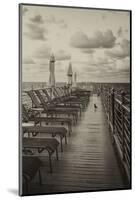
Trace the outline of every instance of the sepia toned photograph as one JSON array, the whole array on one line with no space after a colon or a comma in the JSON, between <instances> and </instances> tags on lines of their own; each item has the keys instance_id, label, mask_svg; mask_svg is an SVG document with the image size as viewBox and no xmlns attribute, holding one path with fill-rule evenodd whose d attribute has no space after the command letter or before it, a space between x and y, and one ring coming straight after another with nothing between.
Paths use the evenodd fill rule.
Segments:
<instances>
[{"instance_id":1,"label":"sepia toned photograph","mask_svg":"<svg viewBox=\"0 0 135 200\"><path fill-rule=\"evenodd\" d=\"M21 196L65 193L84 192L116 190L124 190L131 189L131 125L131 10L122 10L91 8L70 7L29 4L19 4L19 73L20 93L19 97L20 105L20 112L19 123L20 127L19 140L19 193Z\"/></svg>"}]
</instances>

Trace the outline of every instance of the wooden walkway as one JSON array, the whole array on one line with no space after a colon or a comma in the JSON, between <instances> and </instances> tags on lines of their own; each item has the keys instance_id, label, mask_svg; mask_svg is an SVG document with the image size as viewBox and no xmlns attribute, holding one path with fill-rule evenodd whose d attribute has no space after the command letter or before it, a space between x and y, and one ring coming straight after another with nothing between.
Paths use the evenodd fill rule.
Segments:
<instances>
[{"instance_id":1,"label":"wooden walkway","mask_svg":"<svg viewBox=\"0 0 135 200\"><path fill-rule=\"evenodd\" d=\"M107 124L107 122L103 106L100 97L92 96L90 99L90 103L87 109L83 114L78 124L73 130L72 136L68 137L68 143L66 147L64 144L64 153L59 152L59 162L54 159L53 164L53 174L48 174L48 168L43 166L42 169L43 185L39 186L37 184L33 183L38 181L36 177L34 181L31 186L31 193L56 193L63 192L86 191L102 190L113 189L121 189L126 187L123 181L122 176L113 147ZM97 103L98 108L95 112L93 103Z\"/></svg>"}]
</instances>

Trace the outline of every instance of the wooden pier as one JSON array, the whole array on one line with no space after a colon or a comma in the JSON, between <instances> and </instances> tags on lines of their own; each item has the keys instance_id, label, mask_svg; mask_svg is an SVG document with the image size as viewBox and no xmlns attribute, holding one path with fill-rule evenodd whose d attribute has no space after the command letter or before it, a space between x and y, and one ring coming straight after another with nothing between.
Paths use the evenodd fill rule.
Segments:
<instances>
[{"instance_id":1,"label":"wooden pier","mask_svg":"<svg viewBox=\"0 0 135 200\"><path fill-rule=\"evenodd\" d=\"M43 165L41 169L42 179L42 185L37 184L38 180L37 175L31 183L30 186L29 194L55 193L67 192L88 191L106 190L121 189L130 188L130 182L126 181L126 175L127 174L123 175L121 165L119 161L119 156L117 156L117 150L114 146L107 119L104 106L105 106L105 98L103 101L103 96L98 98L96 94L90 97L90 102L85 112L83 112L82 116L77 126L73 128L72 135L68 137L68 144L64 146L64 152L59 152L59 162L54 157L53 164L53 172L51 175L48 171L48 163L42 157ZM94 110L94 102L98 106L97 110Z\"/></svg>"}]
</instances>

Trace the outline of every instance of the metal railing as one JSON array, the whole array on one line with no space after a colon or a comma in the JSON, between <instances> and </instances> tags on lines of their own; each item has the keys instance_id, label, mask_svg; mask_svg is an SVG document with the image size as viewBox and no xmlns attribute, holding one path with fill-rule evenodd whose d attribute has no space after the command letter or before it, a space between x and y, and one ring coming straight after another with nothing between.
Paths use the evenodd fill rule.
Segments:
<instances>
[{"instance_id":1,"label":"metal railing","mask_svg":"<svg viewBox=\"0 0 135 200\"><path fill-rule=\"evenodd\" d=\"M105 112L107 116L109 126L112 138L117 150L118 154L119 154L122 165L127 176L129 181L130 181L131 163L131 132L130 105L130 100L123 91L121 94L117 94L117 92L112 89L113 90L107 89L103 89L101 93L102 102L104 106Z\"/></svg>"}]
</instances>

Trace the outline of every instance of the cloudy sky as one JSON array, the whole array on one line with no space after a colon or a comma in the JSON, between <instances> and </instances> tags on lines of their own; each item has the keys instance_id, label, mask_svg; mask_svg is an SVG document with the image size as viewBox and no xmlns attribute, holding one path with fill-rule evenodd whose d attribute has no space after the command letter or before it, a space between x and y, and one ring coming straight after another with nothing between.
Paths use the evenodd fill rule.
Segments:
<instances>
[{"instance_id":1,"label":"cloudy sky","mask_svg":"<svg viewBox=\"0 0 135 200\"><path fill-rule=\"evenodd\" d=\"M77 73L77 80L80 81L113 82L129 82L130 72L130 17L128 12L82 9L64 8L33 6L22 6L22 63L23 81L30 82L36 81L41 82L43 81L48 82L49 76L49 59L52 52L55 56L56 61L55 64L55 71L56 81L59 82L67 81L67 73L69 62L71 62L73 71Z\"/></svg>"}]
</instances>

